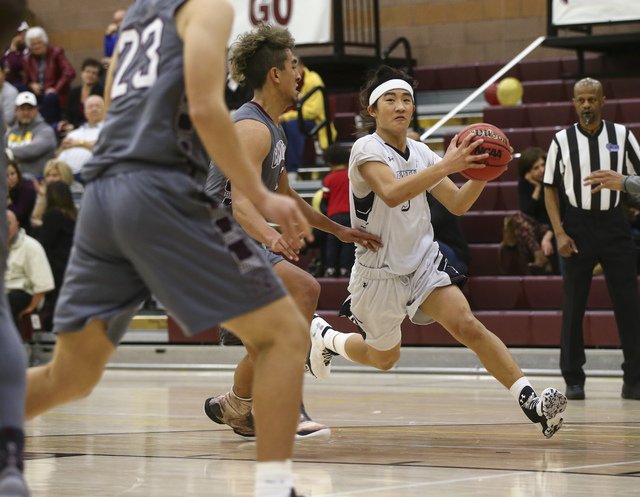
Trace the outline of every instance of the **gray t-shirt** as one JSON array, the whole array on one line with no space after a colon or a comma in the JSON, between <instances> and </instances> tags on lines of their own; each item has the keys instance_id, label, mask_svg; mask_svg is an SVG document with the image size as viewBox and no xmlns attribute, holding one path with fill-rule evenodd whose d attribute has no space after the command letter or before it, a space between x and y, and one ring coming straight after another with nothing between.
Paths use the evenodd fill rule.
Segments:
<instances>
[{"instance_id":1,"label":"gray t-shirt","mask_svg":"<svg viewBox=\"0 0 640 497\"><path fill-rule=\"evenodd\" d=\"M281 176L286 169L285 156L287 141L283 128L274 123L270 116L257 103L250 101L241 106L233 115L233 121L236 122L247 119L255 120L266 125L271 135L271 145L269 153L263 161L261 177L264 184L271 191L276 191ZM211 162L205 188L206 192L222 205L231 205L231 190L230 183L221 171L216 167L215 163Z\"/></svg>"},{"instance_id":2,"label":"gray t-shirt","mask_svg":"<svg viewBox=\"0 0 640 497\"><path fill-rule=\"evenodd\" d=\"M196 168L206 175L209 159L189 117L184 84L183 61L183 43L177 32L174 16L176 11L186 0L137 0L129 9L122 23L118 43L118 60L111 91L111 103L104 126L94 150L94 157L84 165L83 176L87 182L99 176L115 165L123 165L133 168L140 166L155 166L176 169Z\"/></svg>"}]
</instances>

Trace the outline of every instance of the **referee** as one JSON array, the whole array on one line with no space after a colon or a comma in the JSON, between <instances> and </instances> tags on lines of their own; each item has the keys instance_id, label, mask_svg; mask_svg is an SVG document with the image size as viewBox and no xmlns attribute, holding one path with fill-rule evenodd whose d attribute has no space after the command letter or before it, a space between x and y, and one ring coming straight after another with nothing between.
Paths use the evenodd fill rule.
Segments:
<instances>
[{"instance_id":1,"label":"referee","mask_svg":"<svg viewBox=\"0 0 640 497\"><path fill-rule=\"evenodd\" d=\"M581 400L585 398L583 366L586 360L584 351L583 322L594 266L601 262L612 303L624 356L622 398L640 400L640 308L636 264L636 255L630 232L630 226L623 216L620 205L621 191L595 188L593 192L585 180L593 171L612 170L624 175L640 172L640 150L637 140L625 126L601 120L601 111L606 99L600 82L589 77L575 83L573 102L579 117L578 123L556 134L549 149L544 178L546 206L557 240L559 252L563 258L563 308L560 367L567 386L566 395L568 399ZM565 198L566 209L561 217L559 194Z\"/></svg>"}]
</instances>

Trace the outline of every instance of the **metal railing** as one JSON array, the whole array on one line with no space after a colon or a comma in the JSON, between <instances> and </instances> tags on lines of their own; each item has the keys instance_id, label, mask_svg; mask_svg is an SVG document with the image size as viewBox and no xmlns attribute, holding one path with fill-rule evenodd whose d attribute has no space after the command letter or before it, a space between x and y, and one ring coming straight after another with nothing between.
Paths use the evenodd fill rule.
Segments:
<instances>
[{"instance_id":1,"label":"metal railing","mask_svg":"<svg viewBox=\"0 0 640 497\"><path fill-rule=\"evenodd\" d=\"M299 46L333 46L334 55L342 56L346 54L346 49L352 47L370 49L378 60L381 56L380 39L379 0L332 0L333 21L333 41L328 43L318 43L304 44Z\"/></svg>"},{"instance_id":2,"label":"metal railing","mask_svg":"<svg viewBox=\"0 0 640 497\"><path fill-rule=\"evenodd\" d=\"M424 141L447 122L452 117L465 107L474 99L483 92L493 83L519 62L536 48L541 45L545 38L544 36L540 36L526 48L515 57L501 69L484 83L459 104L452 109L449 113L442 118L433 126L420 136L420 140Z\"/></svg>"}]
</instances>

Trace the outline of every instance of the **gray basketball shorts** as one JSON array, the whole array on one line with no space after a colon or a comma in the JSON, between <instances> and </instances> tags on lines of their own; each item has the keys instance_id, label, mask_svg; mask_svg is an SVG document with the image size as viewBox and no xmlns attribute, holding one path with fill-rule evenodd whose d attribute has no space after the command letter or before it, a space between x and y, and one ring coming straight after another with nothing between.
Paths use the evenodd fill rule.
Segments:
<instances>
[{"instance_id":1,"label":"gray basketball shorts","mask_svg":"<svg viewBox=\"0 0 640 497\"><path fill-rule=\"evenodd\" d=\"M192 335L225 321L262 307L283 297L287 292L261 251L233 219L229 210L212 202L195 180L183 172L153 168L101 176L87 185L76 229L75 240L56 309L54 332L71 332L80 330L94 319L106 320L108 338L116 345L120 342L140 304L152 293L175 319L186 333Z\"/></svg>"},{"instance_id":2,"label":"gray basketball shorts","mask_svg":"<svg viewBox=\"0 0 640 497\"><path fill-rule=\"evenodd\" d=\"M219 332L221 343L226 346L239 345L244 345L241 339L224 327L220 327ZM264 256L266 257L270 264L272 268L278 263L286 259L282 256L272 252L268 249L260 247L259 245L259 249L263 251Z\"/></svg>"}]
</instances>

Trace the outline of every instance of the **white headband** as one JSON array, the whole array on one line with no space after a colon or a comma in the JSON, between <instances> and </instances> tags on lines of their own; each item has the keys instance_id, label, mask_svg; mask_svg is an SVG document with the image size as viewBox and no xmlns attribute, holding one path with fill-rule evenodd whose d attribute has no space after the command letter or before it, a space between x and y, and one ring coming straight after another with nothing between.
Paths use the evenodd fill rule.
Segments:
<instances>
[{"instance_id":1,"label":"white headband","mask_svg":"<svg viewBox=\"0 0 640 497\"><path fill-rule=\"evenodd\" d=\"M412 100L414 96L413 89L409 83L401 79L393 79L385 82L380 85L374 89L370 96L369 101L369 105L373 105L379 98L390 90L401 89L405 90L411 94Z\"/></svg>"}]
</instances>

